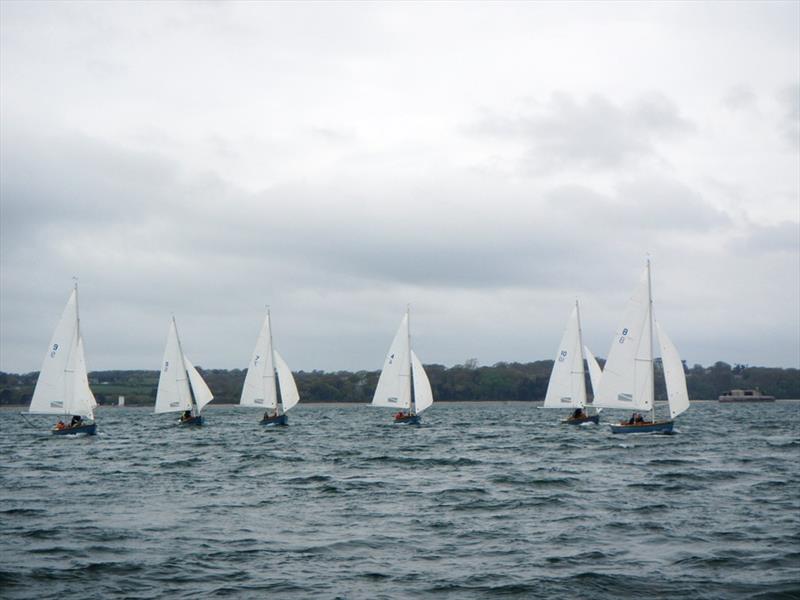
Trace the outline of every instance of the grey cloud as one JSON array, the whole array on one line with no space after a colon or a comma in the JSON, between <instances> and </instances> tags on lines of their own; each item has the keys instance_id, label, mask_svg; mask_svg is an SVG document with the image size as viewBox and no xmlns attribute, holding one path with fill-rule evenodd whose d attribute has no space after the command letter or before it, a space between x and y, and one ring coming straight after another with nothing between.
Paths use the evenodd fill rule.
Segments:
<instances>
[{"instance_id":1,"label":"grey cloud","mask_svg":"<svg viewBox=\"0 0 800 600\"><path fill-rule=\"evenodd\" d=\"M519 140L527 145L525 168L537 173L573 168L586 169L601 169L614 168L647 157L657 155L657 146L660 141L684 134L694 129L693 124L682 116L672 101L660 93L647 94L626 105L619 105L600 94L591 95L581 102L568 93L555 93L545 105L532 106L528 114L509 116L487 113L467 130L473 134Z\"/></svg>"},{"instance_id":2,"label":"grey cloud","mask_svg":"<svg viewBox=\"0 0 800 600\"><path fill-rule=\"evenodd\" d=\"M610 329L647 251L659 257L659 281L680 281L687 245L672 245L671 235L700 239L727 230L727 216L714 210L696 191L673 179L638 176L603 193L586 186L566 186L540 191L485 174L438 172L433 177L395 180L390 186L345 179L289 183L251 194L213 176L185 177L172 163L79 138L57 137L43 150L36 144L15 146L13 154L3 151L2 302L4 364L37 367L41 348L65 298L71 274L81 276L88 350L94 358L90 368L143 367L158 364L169 313L175 312L190 356L200 365L232 367L246 363L266 302L275 308L277 334L294 368L375 368L405 302L420 302L426 328L437 333L424 359L451 364L473 354L498 360L510 358L548 356L557 333L551 319L578 294L603 317L596 330ZM490 318L495 322L479 324L485 342L463 334L470 321ZM521 318L535 319L531 326L541 341L519 331ZM458 306L458 316L451 316L444 306ZM24 202L5 196L24 192ZM528 305L532 315L518 313Z\"/></svg>"},{"instance_id":3,"label":"grey cloud","mask_svg":"<svg viewBox=\"0 0 800 600\"><path fill-rule=\"evenodd\" d=\"M755 255L772 254L776 253L790 255L797 255L800 251L800 223L787 221L775 225L767 226L760 226L754 225L750 226L744 236L740 236L730 242L731 251L741 251L742 246Z\"/></svg>"},{"instance_id":4,"label":"grey cloud","mask_svg":"<svg viewBox=\"0 0 800 600\"><path fill-rule=\"evenodd\" d=\"M748 110L754 108L757 102L757 98L753 89L749 86L743 84L739 84L730 88L722 99L722 104L728 109L732 111Z\"/></svg>"},{"instance_id":5,"label":"grey cloud","mask_svg":"<svg viewBox=\"0 0 800 600\"><path fill-rule=\"evenodd\" d=\"M787 143L795 150L800 150L800 82L791 86L784 88L778 95L778 100L782 108L782 119L780 125L780 131Z\"/></svg>"}]
</instances>

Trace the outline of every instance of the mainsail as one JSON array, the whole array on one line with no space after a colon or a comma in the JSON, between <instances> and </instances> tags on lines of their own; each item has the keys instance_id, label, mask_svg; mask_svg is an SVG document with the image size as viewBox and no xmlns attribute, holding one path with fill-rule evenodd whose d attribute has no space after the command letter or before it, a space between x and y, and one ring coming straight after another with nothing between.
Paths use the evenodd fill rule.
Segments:
<instances>
[{"instance_id":1,"label":"mainsail","mask_svg":"<svg viewBox=\"0 0 800 600\"><path fill-rule=\"evenodd\" d=\"M372 401L373 406L386 406L411 410L414 414L419 414L431 406L433 402L432 392L429 380L421 362L410 346L409 315L407 311L403 318L387 354Z\"/></svg>"},{"instance_id":2,"label":"mainsail","mask_svg":"<svg viewBox=\"0 0 800 600\"><path fill-rule=\"evenodd\" d=\"M411 407L411 382L408 313L403 318L385 359L382 371L372 401L372 405L393 407L407 409Z\"/></svg>"},{"instance_id":3,"label":"mainsail","mask_svg":"<svg viewBox=\"0 0 800 600\"><path fill-rule=\"evenodd\" d=\"M214 398L208 387L192 364L184 354L180 342L174 316L170 323L160 374L154 413L175 412L193 410L192 397L197 407L197 413Z\"/></svg>"},{"instance_id":4,"label":"mainsail","mask_svg":"<svg viewBox=\"0 0 800 600\"><path fill-rule=\"evenodd\" d=\"M267 315L261 328L247 372L240 401L241 406L259 407L267 409L275 409L277 405L277 397L275 383L275 370L271 339L271 327L269 315Z\"/></svg>"},{"instance_id":5,"label":"mainsail","mask_svg":"<svg viewBox=\"0 0 800 600\"><path fill-rule=\"evenodd\" d=\"M78 415L93 419L93 410L97 405L88 383L88 378L79 323L77 285L71 293L51 340L45 355L29 409L29 413L40 414Z\"/></svg>"},{"instance_id":6,"label":"mainsail","mask_svg":"<svg viewBox=\"0 0 800 600\"><path fill-rule=\"evenodd\" d=\"M605 364L599 386L595 393L593 405L597 407L639 410L648 410L652 409L654 392L653 381L651 326L651 302L649 268L649 262L633 294L629 300L623 323L614 339Z\"/></svg>"},{"instance_id":7,"label":"mainsail","mask_svg":"<svg viewBox=\"0 0 800 600\"><path fill-rule=\"evenodd\" d=\"M273 347L271 328L271 318L268 310L257 340L255 348L247 372L239 405L251 407L258 407L275 410L278 406L278 388L280 391L280 404L284 413L296 405L299 401L299 394L291 370L285 361Z\"/></svg>"},{"instance_id":8,"label":"mainsail","mask_svg":"<svg viewBox=\"0 0 800 600\"><path fill-rule=\"evenodd\" d=\"M578 307L577 301L568 320L559 348L550 377L543 407L552 408L565 408L584 407L586 403L585 373L584 369Z\"/></svg>"}]
</instances>

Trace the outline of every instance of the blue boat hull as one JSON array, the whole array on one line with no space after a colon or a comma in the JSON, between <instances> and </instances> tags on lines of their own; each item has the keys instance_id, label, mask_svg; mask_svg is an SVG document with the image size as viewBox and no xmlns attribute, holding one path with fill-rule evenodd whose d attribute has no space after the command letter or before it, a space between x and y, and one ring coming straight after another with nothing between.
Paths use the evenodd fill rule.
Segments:
<instances>
[{"instance_id":1,"label":"blue boat hull","mask_svg":"<svg viewBox=\"0 0 800 600\"><path fill-rule=\"evenodd\" d=\"M74 435L78 434L91 435L96 435L96 424L94 423L70 427L66 427L63 429L52 429L52 435Z\"/></svg>"},{"instance_id":2,"label":"blue boat hull","mask_svg":"<svg viewBox=\"0 0 800 600\"><path fill-rule=\"evenodd\" d=\"M198 416L191 417L187 419L181 419L178 423L182 426L202 426L204 422L202 415L196 415Z\"/></svg>"},{"instance_id":3,"label":"blue boat hull","mask_svg":"<svg viewBox=\"0 0 800 600\"><path fill-rule=\"evenodd\" d=\"M617 434L642 433L652 433L669 434L673 433L673 429L674 421L670 420L671 421L665 421L652 423L652 422L636 424L610 424L612 433Z\"/></svg>"},{"instance_id":4,"label":"blue boat hull","mask_svg":"<svg viewBox=\"0 0 800 600\"><path fill-rule=\"evenodd\" d=\"M277 416L265 418L263 418L260 422L261 425L266 426L288 426L288 418L286 414Z\"/></svg>"},{"instance_id":5,"label":"blue boat hull","mask_svg":"<svg viewBox=\"0 0 800 600\"><path fill-rule=\"evenodd\" d=\"M599 424L599 415L592 415L587 417L577 418L568 418L562 421L563 424L580 425L586 423L590 423Z\"/></svg>"},{"instance_id":6,"label":"blue boat hull","mask_svg":"<svg viewBox=\"0 0 800 600\"><path fill-rule=\"evenodd\" d=\"M416 425L420 424L420 419L418 415L409 415L402 417L395 417L394 422L396 424L412 424Z\"/></svg>"}]
</instances>

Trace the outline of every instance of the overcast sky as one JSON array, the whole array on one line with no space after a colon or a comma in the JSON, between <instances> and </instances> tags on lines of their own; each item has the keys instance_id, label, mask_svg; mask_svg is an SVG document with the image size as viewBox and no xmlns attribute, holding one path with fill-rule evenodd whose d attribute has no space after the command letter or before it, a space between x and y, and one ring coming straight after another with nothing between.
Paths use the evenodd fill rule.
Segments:
<instances>
[{"instance_id":1,"label":"overcast sky","mask_svg":"<svg viewBox=\"0 0 800 600\"><path fill-rule=\"evenodd\" d=\"M268 303L272 307L275 345L294 370L379 369L407 303L411 303L413 344L423 362L453 365L475 356L480 364L553 358L574 299L580 299L585 341L598 356L605 356L648 253L652 256L655 314L689 364L724 362L800 367L800 2L520 3L5 2L0 2L0 371L37 371L73 282L79 276L81 317L89 370L159 368L170 315L175 313L184 349L194 363L208 368L245 368Z\"/></svg>"}]
</instances>

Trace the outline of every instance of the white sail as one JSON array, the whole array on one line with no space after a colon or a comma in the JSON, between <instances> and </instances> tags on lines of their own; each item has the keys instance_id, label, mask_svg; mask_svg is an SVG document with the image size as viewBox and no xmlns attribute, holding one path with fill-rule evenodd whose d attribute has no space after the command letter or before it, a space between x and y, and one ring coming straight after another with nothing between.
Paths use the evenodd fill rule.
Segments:
<instances>
[{"instance_id":1,"label":"white sail","mask_svg":"<svg viewBox=\"0 0 800 600\"><path fill-rule=\"evenodd\" d=\"M678 416L689 408L689 400L683 364L676 348L660 325L656 323L657 331L661 354L671 418Z\"/></svg>"},{"instance_id":2,"label":"white sail","mask_svg":"<svg viewBox=\"0 0 800 600\"><path fill-rule=\"evenodd\" d=\"M184 363L188 376L189 381L196 405L198 415L202 408L206 405L213 399L213 395L206 383L188 358L184 354Z\"/></svg>"},{"instance_id":3,"label":"white sail","mask_svg":"<svg viewBox=\"0 0 800 600\"><path fill-rule=\"evenodd\" d=\"M89 384L82 337L79 335L75 354L76 360L73 380L74 382L74 391L72 401L71 414L85 416L90 419L94 419L94 410L97 406L96 400L90 388Z\"/></svg>"},{"instance_id":4,"label":"white sail","mask_svg":"<svg viewBox=\"0 0 800 600\"><path fill-rule=\"evenodd\" d=\"M239 405L275 409L277 404L277 398L275 382L275 370L271 338L271 329L269 315L267 315L262 326L247 372Z\"/></svg>"},{"instance_id":5,"label":"white sail","mask_svg":"<svg viewBox=\"0 0 800 600\"><path fill-rule=\"evenodd\" d=\"M653 405L653 381L651 327L651 300L648 264L628 304L623 323L614 339L603 372L599 387L595 394L593 405L597 407L642 410L650 410Z\"/></svg>"},{"instance_id":6,"label":"white sail","mask_svg":"<svg viewBox=\"0 0 800 600\"><path fill-rule=\"evenodd\" d=\"M433 404L433 399L432 392L429 380L421 362L415 353L411 349L411 363L413 378L414 400L414 409L416 414L420 414Z\"/></svg>"},{"instance_id":7,"label":"white sail","mask_svg":"<svg viewBox=\"0 0 800 600\"><path fill-rule=\"evenodd\" d=\"M408 313L403 318L386 357L372 401L373 406L385 406L406 409L410 408L411 402L410 359L408 320Z\"/></svg>"},{"instance_id":8,"label":"white sail","mask_svg":"<svg viewBox=\"0 0 800 600\"><path fill-rule=\"evenodd\" d=\"M278 381L280 386L281 402L283 411L287 412L299 402L299 395L294 378L290 369L287 364L277 351L274 351L275 364L278 377Z\"/></svg>"},{"instance_id":9,"label":"white sail","mask_svg":"<svg viewBox=\"0 0 800 600\"><path fill-rule=\"evenodd\" d=\"M596 358L588 347L584 345L584 349L589 372L591 385L593 394L596 395L599 388L602 372Z\"/></svg>"},{"instance_id":10,"label":"white sail","mask_svg":"<svg viewBox=\"0 0 800 600\"><path fill-rule=\"evenodd\" d=\"M96 404L89 387L82 345L80 338L77 299L77 289L73 289L54 332L45 355L29 409L29 413L40 414L77 415L93 418L93 409Z\"/></svg>"},{"instance_id":11,"label":"white sail","mask_svg":"<svg viewBox=\"0 0 800 600\"><path fill-rule=\"evenodd\" d=\"M565 408L584 407L586 403L585 375L583 363L577 302L568 320L551 373L544 403L544 407L551 408Z\"/></svg>"},{"instance_id":12,"label":"white sail","mask_svg":"<svg viewBox=\"0 0 800 600\"><path fill-rule=\"evenodd\" d=\"M178 339L177 328L173 317L169 327L165 350L161 367L154 412L159 413L183 411L192 409L188 377Z\"/></svg>"}]
</instances>

